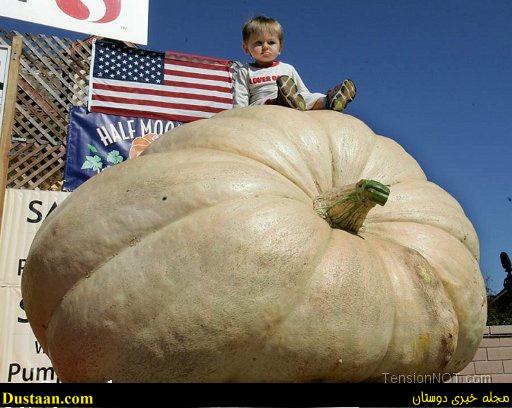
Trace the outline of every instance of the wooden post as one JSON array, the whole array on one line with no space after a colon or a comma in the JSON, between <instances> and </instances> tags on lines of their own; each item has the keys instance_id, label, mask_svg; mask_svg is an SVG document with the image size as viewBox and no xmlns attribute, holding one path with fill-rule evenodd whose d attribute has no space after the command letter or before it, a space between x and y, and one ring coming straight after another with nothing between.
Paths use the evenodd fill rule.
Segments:
<instances>
[{"instance_id":1,"label":"wooden post","mask_svg":"<svg viewBox=\"0 0 512 408\"><path fill-rule=\"evenodd\" d=\"M16 102L18 81L20 60L22 52L23 40L21 36L14 36L12 41L9 67L6 91L4 103L4 112L2 126L0 133L0 235L1 229L5 195L7 183L8 168L9 162L8 155L11 145L11 138L16 106Z\"/></svg>"}]
</instances>

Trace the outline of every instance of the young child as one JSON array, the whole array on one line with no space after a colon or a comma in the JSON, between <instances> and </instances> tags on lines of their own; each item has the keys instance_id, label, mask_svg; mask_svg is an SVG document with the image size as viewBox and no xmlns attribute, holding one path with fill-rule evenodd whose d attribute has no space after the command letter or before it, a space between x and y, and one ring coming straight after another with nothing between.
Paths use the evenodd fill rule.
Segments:
<instances>
[{"instance_id":1,"label":"young child","mask_svg":"<svg viewBox=\"0 0 512 408\"><path fill-rule=\"evenodd\" d=\"M254 62L243 66L235 73L234 102L234 107L242 107L252 105L275 104L290 107L301 111L315 109L330 109L341 112L356 96L356 87L351 80L347 79L332 89L328 91L326 95L319 93L310 93L293 66L276 60L283 48L283 29L277 20L261 16L252 19L245 24L242 31L243 44L242 45L245 52L253 57Z\"/></svg>"}]
</instances>

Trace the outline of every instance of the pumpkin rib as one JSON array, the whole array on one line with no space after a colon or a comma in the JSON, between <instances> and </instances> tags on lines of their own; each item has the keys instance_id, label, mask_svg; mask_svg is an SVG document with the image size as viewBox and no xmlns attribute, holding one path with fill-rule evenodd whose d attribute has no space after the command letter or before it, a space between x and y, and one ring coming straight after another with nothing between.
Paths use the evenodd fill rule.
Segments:
<instances>
[{"instance_id":1,"label":"pumpkin rib","mask_svg":"<svg viewBox=\"0 0 512 408\"><path fill-rule=\"evenodd\" d=\"M311 199L322 193L322 189L318 182L318 178L315 174L309 160L308 160L303 151L296 143L297 138L290 134L288 126L283 126L280 122L278 126L273 125L280 133L285 134L288 140L295 149L294 153L298 155L301 159L303 163L305 163L310 177L314 184L317 190L312 197L310 194ZM275 144L273 139L269 139L271 140L276 151L279 151L278 146ZM283 157L287 158L291 155L287 154ZM259 122L266 124L263 120L259 120ZM261 119L256 117L255 120ZM288 159L287 162L291 163ZM329 139L328 137L325 139ZM317 141L321 142L320 140ZM332 179L332 173L331 176Z\"/></svg>"},{"instance_id":2,"label":"pumpkin rib","mask_svg":"<svg viewBox=\"0 0 512 408\"><path fill-rule=\"evenodd\" d=\"M290 182L293 187L298 189L302 193L305 195L304 199L310 200L310 198L305 191L301 189L298 185L284 175L278 171L267 165L266 164L255 159L247 156L242 156L245 160L249 160L264 166L266 172L268 170L270 174L274 174L278 176L278 181L281 177L285 181ZM193 148L181 149L184 150L211 150L218 151L229 154L234 154L231 152L208 148L201 148ZM215 163L247 164L240 161L232 160L234 161L225 160L220 161L215 161ZM288 198L285 196L281 196L277 195L274 197L283 197ZM158 153L161 154L168 154L166 153ZM250 166L252 164L246 163ZM252 197L246 197L249 198L254 198ZM260 196L265 196L264 194Z\"/></svg>"},{"instance_id":3,"label":"pumpkin rib","mask_svg":"<svg viewBox=\"0 0 512 408\"><path fill-rule=\"evenodd\" d=\"M427 225L429 226L445 232L453 237L463 244L464 246L472 255L478 262L478 257L467 245L462 238L460 239L452 234L448 229L443 228L440 226L426 221L420 222L412 220L407 219L391 218L387 218L386 220L378 221L373 221L370 223L376 225L380 223L410 223L415 224L420 226L423 225ZM363 232L368 232L365 227L370 224L364 224L360 231Z\"/></svg>"},{"instance_id":4,"label":"pumpkin rib","mask_svg":"<svg viewBox=\"0 0 512 408\"><path fill-rule=\"evenodd\" d=\"M323 126L322 127L322 122L317 118L313 117L315 116L310 115L312 119L316 122L317 126L322 129L327 136L327 138L326 136L327 142L330 160L331 166L330 165L331 173L331 178L330 187L331 191L334 188L335 184L335 175L334 152L333 143L330 132ZM325 192L320 189L319 190L319 195Z\"/></svg>"},{"instance_id":5,"label":"pumpkin rib","mask_svg":"<svg viewBox=\"0 0 512 408\"><path fill-rule=\"evenodd\" d=\"M386 231L380 232L378 229L381 223L384 227L388 224L409 224L416 228L431 228L446 236L446 238L454 241L461 245L460 249L466 251L474 262L478 263L478 261L470 250L456 237L442 228L428 224L424 224L416 222L403 220L404 221L390 221L375 223L376 230L373 229L362 231L361 236L373 239L377 236L379 240L385 240L399 245L406 246L412 242L407 240L407 243L403 243L400 239L401 237L391 234ZM455 279L457 284L464 285L460 280L460 278L452 274L449 275ZM420 250L414 247L408 247L410 248L421 252Z\"/></svg>"},{"instance_id":6,"label":"pumpkin rib","mask_svg":"<svg viewBox=\"0 0 512 408\"><path fill-rule=\"evenodd\" d=\"M428 180L409 180L396 184L385 207L375 208L373 212L369 214L365 224L368 228L381 222L408 222L435 227L443 230L457 239L470 251L477 260L479 259L478 239L473 226L466 216L462 208L451 195L441 188Z\"/></svg>"},{"instance_id":7,"label":"pumpkin rib","mask_svg":"<svg viewBox=\"0 0 512 408\"><path fill-rule=\"evenodd\" d=\"M426 182L426 176L416 160L401 146L395 141L388 137L374 134L374 143L366 161L366 164L359 175L358 179L373 179L391 187L402 182L422 180ZM388 169L384 172L382 172L383 165L387 165ZM393 160L382 160L387 156L391 156ZM392 178L388 180L383 180L384 177ZM377 169L380 174L374 174Z\"/></svg>"},{"instance_id":8,"label":"pumpkin rib","mask_svg":"<svg viewBox=\"0 0 512 408\"><path fill-rule=\"evenodd\" d=\"M383 370L381 368L385 361L389 353L393 338L395 333L396 324L397 316L396 318L397 310L396 304L397 303L393 302L393 316L392 321L388 323L391 327L390 331L391 335L386 344L386 349L381 358L379 363L375 367L373 373L366 375L368 376L361 381L374 381L374 379L382 377ZM380 251L374 251L379 262L382 271L389 277L389 272L385 262L381 255ZM375 246L365 240L366 245L370 247L375 249ZM394 286L390 283L391 288ZM365 238L361 236L362 239L366 239Z\"/></svg>"},{"instance_id":9,"label":"pumpkin rib","mask_svg":"<svg viewBox=\"0 0 512 408\"><path fill-rule=\"evenodd\" d=\"M327 137L331 161L331 189L338 188L357 182L361 179L360 175L366 166L372 150L377 140L376 135L366 124L356 117L343 113L328 111L309 111L305 112L310 118L315 120L319 127ZM353 176L345 179L345 171L353 165L354 159L345 156L346 152L353 146L358 147L357 152L358 157L364 156L363 160L359 159L357 160L365 162ZM348 124L349 129L348 133L340 132L339 123ZM335 164L339 161L339 167ZM340 167L345 164L345 168ZM361 128L356 131L355 128Z\"/></svg>"},{"instance_id":10,"label":"pumpkin rib","mask_svg":"<svg viewBox=\"0 0 512 408\"><path fill-rule=\"evenodd\" d=\"M325 233L330 235L331 231L327 231L328 227L311 212L305 203L295 200L286 199L282 197L278 197L283 204L282 207L286 213L287 209L290 204L293 203L293 208L300 212L305 211L309 211L308 219L312 220L320 226L322 231L325 231ZM231 201L236 201L237 206L241 208L245 212L250 212L252 207L247 200L243 199L233 200ZM74 301L72 296L73 292L69 292L66 297L68 303L65 308L63 308L53 313L61 314L60 312L65 311L69 312L69 304L70 298L75 305L78 298L74 292ZM59 321L59 327L55 326L57 322L53 320L50 334L59 333L65 325L65 321ZM271 207L270 204L275 204L273 197L268 198L259 198L258 201L264 203L267 209ZM116 274L123 277L122 269L120 269L115 265L110 271L116 270ZM84 289L81 284L73 289L82 292ZM99 320L91 316L90 323L95 324ZM163 230L160 232L164 235L169 236L169 230ZM291 289L294 294L291 288L285 290L284 294L286 295ZM215 213L221 214L221 210L215 209ZM85 285L90 285L95 282L86 282ZM161 241L158 236L153 239ZM315 227L312 229L316 230L319 228ZM107 277L111 274L106 274L105 277ZM172 279L172 274L168 276ZM92 275L90 279L95 279ZM96 310L93 306L91 309ZM59 347L54 344L55 348ZM282 240L286 240L284 236ZM236 285L236 281L232 284ZM111 280L116 281L116 278ZM134 282L131 278L130 281ZM211 210L210 206L209 210Z\"/></svg>"},{"instance_id":11,"label":"pumpkin rib","mask_svg":"<svg viewBox=\"0 0 512 408\"><path fill-rule=\"evenodd\" d=\"M309 274L307 274L308 277L297 291L294 302L290 304L286 311L280 313L278 318L274 318L272 322L272 327L267 328L263 334L260 334L257 349L264 354L267 354L263 351L268 348L270 343L276 339L278 344L279 342L277 337L284 335L281 331L299 307L300 305L307 304L307 297L310 292L312 282L315 276L319 275L322 271L318 267L323 261L325 255L330 246L334 232L334 229L329 227L329 234L322 242L321 246L317 251L311 263L311 270ZM243 373L248 369L242 365L238 370ZM281 382L287 380L277 380L274 378L269 381L277 381ZM240 374L237 372L231 374L236 376ZM306 206L305 210L310 210ZM303 276L307 276L305 272Z\"/></svg>"},{"instance_id":12,"label":"pumpkin rib","mask_svg":"<svg viewBox=\"0 0 512 408\"><path fill-rule=\"evenodd\" d=\"M418 265L413 269L405 268L397 274L400 269L395 269L386 259L395 261L396 265L401 265L402 261L397 259L397 255L411 255L419 261L430 267L430 272L437 271L420 252L403 245L395 244L396 248L403 252L396 254L394 248L390 251L385 245L388 241L377 239L370 242L373 247L392 283L393 298L397 299L406 295L412 296L403 287L403 283L409 283L413 295L420 294L420 298L414 296L415 303L409 301L409 307L420 305L414 316L422 318L415 319L413 324L408 324L407 337L415 332L419 336L417 340L421 340L423 329L431 330L425 333L430 340L423 352L416 355L417 349L401 339L404 335L403 331L395 330L395 326L399 323L403 326L408 323L407 317L411 310L395 309L393 334L388 345L388 349L380 364L374 372L374 378L381 377L383 372L404 373L404 368L399 366L404 365L410 369L423 369L427 372L443 372L444 368L448 366L457 348L458 338L458 317L451 300L441 280L436 273L417 272ZM425 357L431 357L430 361L425 361ZM432 276L434 278L433 285L430 280ZM410 275L411 270L417 274ZM433 349L437 347L437 354ZM433 355L438 357L432 360ZM432 328L438 329L436 333ZM392 277L396 275L397 279Z\"/></svg>"},{"instance_id":13,"label":"pumpkin rib","mask_svg":"<svg viewBox=\"0 0 512 408\"><path fill-rule=\"evenodd\" d=\"M194 149L203 150L210 150L224 153L233 154L237 154L242 157L246 159L251 160L266 167L266 168L271 170L291 183L295 187L299 188L307 197L310 201L312 199L311 195L301 186L296 183L287 176L271 166L269 164L252 157L242 154L242 152L238 152L227 150L223 150L219 148L207 147L196 146L194 147L188 147L176 150L173 150L173 152L179 151L190 150L196 150ZM166 154L168 153L158 152L158 154ZM156 152L149 154L157 154Z\"/></svg>"},{"instance_id":14,"label":"pumpkin rib","mask_svg":"<svg viewBox=\"0 0 512 408\"><path fill-rule=\"evenodd\" d=\"M264 180L271 180L272 183L279 182L285 187L289 180L280 173L274 171L267 166L264 165L244 156L238 156L226 152L225 155L235 158L233 162L226 160L220 160L215 159L215 163L225 163L237 165L242 165L252 171L256 171L255 175L259 175ZM295 183L290 183L288 188L293 191L297 191L296 196L290 196L289 193L285 194L276 193L275 197L290 198L294 200L298 200L304 203L309 203L309 198L300 190ZM69 288L78 283L76 279L72 281L70 286L65 285L61 289L55 299L61 299L65 292L64 290L69 290ZM53 222L47 222L42 226L40 234L48 234L52 228ZM67 205L62 205L52 215L66 211ZM87 190L90 190L89 184L82 189L82 194L87 195ZM136 163L140 165L146 164L144 162L127 162L127 164L132 166ZM160 153L159 155L162 159L168 157L170 153ZM109 173L106 172L99 176L107 177L106 182L109 178ZM164 224L158 223L150 228L158 228ZM89 270L93 270L101 265L101 263L95 263L94 267ZM220 204L228 200L221 200L215 204ZM110 252L110 256L103 259L105 260L110 258L114 252ZM48 322L47 319L41 323L45 326ZM240 194L236 197L232 197L232 199L240 199ZM268 194L259 194L259 196L268 196ZM46 316L50 316L50 313L45 313ZM78 197L80 196L80 192L77 191ZM127 242L122 245L128 245L128 242ZM299 195L304 194L303 198ZM78 199L75 203L82 200ZM249 198L254 198L254 196L250 196ZM236 160L237 156L240 160ZM73 205L72 201L69 205ZM202 207L203 209L208 207ZM267 177L272 177L268 179Z\"/></svg>"},{"instance_id":15,"label":"pumpkin rib","mask_svg":"<svg viewBox=\"0 0 512 408\"><path fill-rule=\"evenodd\" d=\"M334 140L335 136L329 131L329 142L331 151L332 173L332 188L335 188L337 183L335 177L336 173L336 169L334 157ZM364 172L367 165L372 152L375 147L376 143L376 138L374 133L371 138L372 144L371 150L369 151L364 159L365 164L360 171L360 175L353 180L347 181L347 184L350 184L352 182L356 182L363 178L359 176ZM339 169L340 177L343 173L343 169L340 168ZM340 160L340 166L342 165ZM340 184L338 187L342 187Z\"/></svg>"},{"instance_id":16,"label":"pumpkin rib","mask_svg":"<svg viewBox=\"0 0 512 408\"><path fill-rule=\"evenodd\" d=\"M294 138L290 137L291 141L303 162L305 163L311 178L317 190L315 195L310 198L314 198L322 193L322 188L318 182L318 175L316 175L310 162L305 155L302 149L298 148L298 147L294 142ZM329 153L331 153L330 146L328 143ZM319 144L322 141L318 140ZM331 179L333 177L331 172ZM332 188L332 185L328 187ZM328 140L330 138L325 138ZM332 158L332 153L330 157Z\"/></svg>"},{"instance_id":17,"label":"pumpkin rib","mask_svg":"<svg viewBox=\"0 0 512 408\"><path fill-rule=\"evenodd\" d=\"M271 166L258 160L253 158L254 160L266 165L289 179L293 183L303 190L305 194L307 194L310 199L312 199L316 196L314 192L308 192L306 186L302 186L298 184ZM318 194L318 183L316 179L311 172L311 168L308 164L307 167L310 177L317 190ZM289 154L282 154L281 156L288 164L291 168L295 169L296 167L289 159ZM273 147L274 147L275 151L280 152L280 150L271 138ZM304 157L298 148L294 145L296 152L298 151L303 161L304 161ZM252 158L252 157L247 156L243 155L246 157Z\"/></svg>"},{"instance_id":18,"label":"pumpkin rib","mask_svg":"<svg viewBox=\"0 0 512 408\"><path fill-rule=\"evenodd\" d=\"M291 183L294 187L299 189L305 196L309 201L310 197L306 191L305 191L298 185L292 180L277 170L273 168L267 164L256 159L255 158L239 154L235 154L235 152L212 148L213 147L188 147L183 149L175 150L168 152L155 152L150 154L154 155L158 154L164 156L170 153L175 153L179 151L189 150L194 151L199 151L208 150L217 152L221 152L229 155L233 155L233 159L237 157L241 157L245 160L257 163L260 165L264 166L265 170L270 170L270 173L276 173L277 176ZM223 163L246 164L238 160L232 160L233 161L227 160L215 161L215 163Z\"/></svg>"},{"instance_id":19,"label":"pumpkin rib","mask_svg":"<svg viewBox=\"0 0 512 408\"><path fill-rule=\"evenodd\" d=\"M434 183L426 179L410 179L406 180L403 180L393 184L395 186L400 185L401 188L406 184L410 185L413 188L417 187L418 183L422 189L427 188L432 189L432 193L440 193L443 197L443 206L447 206L456 210L461 213L465 216L464 211L462 207L453 196L443 189Z\"/></svg>"},{"instance_id":20,"label":"pumpkin rib","mask_svg":"<svg viewBox=\"0 0 512 408\"><path fill-rule=\"evenodd\" d=\"M329 152L331 160L331 189L334 189L335 185L335 171L334 154L334 150L332 141L330 137L328 138L329 142Z\"/></svg>"},{"instance_id":21,"label":"pumpkin rib","mask_svg":"<svg viewBox=\"0 0 512 408\"><path fill-rule=\"evenodd\" d=\"M382 225L383 231L376 230L364 233L366 235L377 236L381 239L386 239L400 245L409 247L419 252L432 266L444 287L453 306L459 327L458 340L450 365L458 371L464 367L470 361L472 356L467 354L467 350L478 346L482 337L477 335L473 338L469 335L475 330L465 322L472 322L478 319L479 308L475 306L479 301L476 297L466 299L467 288L474 285L484 286L483 280L476 282L473 270L478 267L478 261L467 247L458 239L451 234L441 229L424 224L415 223L411 228L431 229L435 231L428 231L421 234L422 236L435 237L433 244L427 239L423 239L416 242L409 236L400 233L401 227L393 228L394 222L386 224L391 230L386 230L386 225ZM434 256L424 249L424 245L435 245L448 251L444 257L459 266L459 271L463 274L454 274L458 271L451 265L447 265L445 260L443 268L443 256L436 252ZM453 253L458 253L463 250L467 257L466 261L459 256L453 261ZM446 243L439 242L440 239L447 239ZM485 320L486 313L482 313ZM466 356L459 356L465 352ZM467 307L471 304L476 307ZM486 300L482 295L482 301ZM473 316L469 312L473 310Z\"/></svg>"},{"instance_id":22,"label":"pumpkin rib","mask_svg":"<svg viewBox=\"0 0 512 408\"><path fill-rule=\"evenodd\" d=\"M247 197L243 198L239 197L218 202L211 206L199 208L189 213L171 221L157 226L157 229L142 236L139 236L133 245L128 245L123 248L112 256L100 263L93 269L89 271L87 275L79 277L75 282L55 304L50 314L50 320L44 323L47 328L50 325L52 318L55 314L55 310L59 307L65 297L75 289L80 283L94 274L98 270L114 259L121 255L126 251L141 244L146 239L156 233L158 233L163 229L170 227L174 224L192 216L196 216L199 212L208 211L216 207L224 205L231 202L251 200L256 197ZM275 195L258 195L257 199L268 198L276 198L294 201L303 205L306 206L306 204L294 198Z\"/></svg>"},{"instance_id":23,"label":"pumpkin rib","mask_svg":"<svg viewBox=\"0 0 512 408\"><path fill-rule=\"evenodd\" d=\"M282 317L278 323L280 327L285 323L286 319L297 309L297 305L305 301L300 298L306 298L307 293L310 288L311 290L311 284L315 276L321 272L318 267L323 260L325 254L329 248L333 235L334 229L329 227L329 234L323 242L320 250L318 250L313 259L311 263L311 270L308 278L302 286L301 292L302 296L298 295L294 304L290 306L288 312L284 315Z\"/></svg>"},{"instance_id":24,"label":"pumpkin rib","mask_svg":"<svg viewBox=\"0 0 512 408\"><path fill-rule=\"evenodd\" d=\"M265 170L269 170L273 173L275 173L278 177L283 179L290 183L294 188L297 188L300 192L304 194L304 199L310 200L311 198L306 191L305 191L298 185L294 181L290 179L285 175L265 163L259 161L254 158L246 156L242 156L245 160L249 160L264 166ZM51 226L51 221L56 215L56 214L60 213L66 209L70 200L64 200L55 211L52 211L48 216L48 222L43 223L39 230L41 231L39 235L41 235L47 231ZM211 150L224 153L231 154L235 153L231 152L218 149L198 147L194 148L181 149L184 150L195 150L199 151L204 150ZM222 161L215 161L215 163L224 163L241 164L241 161L220 160ZM168 152L156 152L151 155L158 155L167 156ZM278 194L276 197L280 197Z\"/></svg>"},{"instance_id":25,"label":"pumpkin rib","mask_svg":"<svg viewBox=\"0 0 512 408\"><path fill-rule=\"evenodd\" d=\"M298 185L312 200L318 193L318 178L312 166L302 152L302 146L297 145L297 138L292 135L287 127L273 125L269 127L267 119L257 115L259 109L254 109L255 114L244 119L244 124L250 123L252 127L259 132L258 139L262 139L273 153L279 154L280 161L287 164L287 167L283 166L283 170L289 170L289 173L302 174L306 179L306 183L301 183L301 177L291 181ZM255 160L281 173L279 169L263 161L258 156L262 156L260 151L252 150L252 144L244 150L240 147L243 143L234 143L229 137L227 142L222 138L226 135L219 135L215 129L212 136L202 139L192 137L197 122L193 122L191 126L187 129L180 127L173 131L173 138L166 139L161 137L143 153L149 154L153 151L160 152L164 151L181 150L192 147L210 149L235 154ZM215 116L216 128L223 126L231 131L228 136L238 128L238 118L232 114ZM300 157L300 163L291 162L290 157ZM268 127L273 133L268 137L264 131ZM298 115L303 116L296 112L286 112L287 114ZM284 139L282 144L277 142ZM282 149L284 144L287 149Z\"/></svg>"},{"instance_id":26,"label":"pumpkin rib","mask_svg":"<svg viewBox=\"0 0 512 408\"><path fill-rule=\"evenodd\" d=\"M343 267L331 276L333 260L329 258L334 254L345 262L353 261L353 252L361 246L367 254L366 248L370 248L362 237L356 234L342 230L330 228L333 232L328 247L329 253L322 256L322 262L318 268L318 273L311 277L314 285L308 284L309 297L316 298L328 296L331 301L327 301L325 305L318 305L316 301L309 299L310 304L303 302L305 311L297 313L295 320L300 322L305 319L316 321L315 315L327 311L334 310L341 316L357 316L350 326L342 323L331 326L332 320L324 326L327 330L322 334L330 336L333 342L337 339L343 341L337 347L333 347L329 355L330 376L337 381L366 381L379 366L387 351L394 328L394 313L385 313L377 318L368 308L352 307L355 303L350 303L355 297L352 293L358 289L365 289L360 298L372 298L368 295L373 289L382 290L383 277L387 279L387 271L380 257L372 257L370 262L361 262L371 269L362 269L364 277L356 277ZM353 371L357 365L359 347L354 345L358 338L362 341L361 332L372 337L378 336L379 340L372 348L371 358L364 365L359 368L360 372ZM305 327L305 335L311 334L315 338L319 338L314 324L307 323ZM330 284L339 289L325 292L323 287L327 286L331 279L335 280ZM394 294L389 293L389 307L395 309ZM343 371L343 364L348 364L348 372ZM348 338L343 337L348 329ZM344 361L338 363L340 356ZM386 330L381 332L383 325ZM339 332L339 326L344 328ZM350 244L345 246L346 241ZM352 290L350 285L354 285ZM322 358L326 358L325 353ZM339 262L338 258L335 263Z\"/></svg>"}]
</instances>

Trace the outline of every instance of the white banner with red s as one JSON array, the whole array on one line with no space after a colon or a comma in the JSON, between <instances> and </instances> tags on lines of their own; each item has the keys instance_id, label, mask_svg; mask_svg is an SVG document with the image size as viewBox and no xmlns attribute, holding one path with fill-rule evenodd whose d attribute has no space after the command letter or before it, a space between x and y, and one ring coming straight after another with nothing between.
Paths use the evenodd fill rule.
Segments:
<instances>
[{"instance_id":1,"label":"white banner with red s","mask_svg":"<svg viewBox=\"0 0 512 408\"><path fill-rule=\"evenodd\" d=\"M3 0L0 9L0 15L2 16L89 34L147 45L149 0Z\"/></svg>"}]
</instances>

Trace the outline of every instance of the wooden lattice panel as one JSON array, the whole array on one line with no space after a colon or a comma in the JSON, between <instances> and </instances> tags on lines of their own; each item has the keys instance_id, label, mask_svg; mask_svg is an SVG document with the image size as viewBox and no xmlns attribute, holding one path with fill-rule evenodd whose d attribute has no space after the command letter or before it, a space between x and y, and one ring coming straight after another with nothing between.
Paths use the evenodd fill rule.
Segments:
<instances>
[{"instance_id":1,"label":"wooden lattice panel","mask_svg":"<svg viewBox=\"0 0 512 408\"><path fill-rule=\"evenodd\" d=\"M87 104L88 78L92 47L90 41L73 41L52 36L21 34L17 32L7 32L0 29L0 44L11 45L13 35L23 36L23 53L20 64L15 117L12 133L12 144L9 154L9 162L7 187L49 190L60 190L63 182L63 174L66 146L66 139L68 123L68 112L71 106L79 106Z\"/></svg>"}]
</instances>

